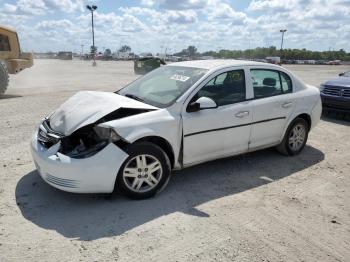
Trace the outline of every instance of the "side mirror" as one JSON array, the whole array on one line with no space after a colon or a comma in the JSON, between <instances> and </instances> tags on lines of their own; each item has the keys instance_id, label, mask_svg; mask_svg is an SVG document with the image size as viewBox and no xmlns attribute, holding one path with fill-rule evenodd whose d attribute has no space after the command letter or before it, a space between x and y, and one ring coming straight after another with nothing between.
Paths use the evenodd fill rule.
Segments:
<instances>
[{"instance_id":1,"label":"side mirror","mask_svg":"<svg viewBox=\"0 0 350 262\"><path fill-rule=\"evenodd\" d=\"M345 73L343 72L338 75L340 76L344 76Z\"/></svg>"},{"instance_id":2,"label":"side mirror","mask_svg":"<svg viewBox=\"0 0 350 262\"><path fill-rule=\"evenodd\" d=\"M200 110L207 109L217 108L218 106L214 100L210 98L206 97L200 97L194 102L188 105L187 112L195 112Z\"/></svg>"}]
</instances>

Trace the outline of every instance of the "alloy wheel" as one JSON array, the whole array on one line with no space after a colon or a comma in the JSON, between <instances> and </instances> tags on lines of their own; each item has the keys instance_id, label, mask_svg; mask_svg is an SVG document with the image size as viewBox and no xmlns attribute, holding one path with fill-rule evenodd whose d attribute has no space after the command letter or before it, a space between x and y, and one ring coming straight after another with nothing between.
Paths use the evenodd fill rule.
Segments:
<instances>
[{"instance_id":1,"label":"alloy wheel","mask_svg":"<svg viewBox=\"0 0 350 262\"><path fill-rule=\"evenodd\" d=\"M158 159L153 156L145 154L141 154L134 157L129 160L125 166L123 172L123 179L125 184L130 190L138 193L142 193L147 192L151 190L157 186L161 180L163 171L161 163Z\"/></svg>"},{"instance_id":2,"label":"alloy wheel","mask_svg":"<svg viewBox=\"0 0 350 262\"><path fill-rule=\"evenodd\" d=\"M306 135L306 131L305 126L301 124L298 124L294 126L290 133L289 138L289 142L288 144L291 150L296 151L300 150L303 146L305 141Z\"/></svg>"}]
</instances>

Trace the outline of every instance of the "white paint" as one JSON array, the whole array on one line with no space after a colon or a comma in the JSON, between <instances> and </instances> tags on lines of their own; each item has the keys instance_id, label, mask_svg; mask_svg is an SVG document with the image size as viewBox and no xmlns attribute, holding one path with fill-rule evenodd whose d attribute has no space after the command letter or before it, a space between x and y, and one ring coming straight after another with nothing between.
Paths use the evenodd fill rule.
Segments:
<instances>
[{"instance_id":1,"label":"white paint","mask_svg":"<svg viewBox=\"0 0 350 262\"><path fill-rule=\"evenodd\" d=\"M248 61L228 60L205 60L174 63L168 66L183 66L203 68L209 69L208 73L190 88L172 105L167 108L161 109L124 97L112 93L94 92L82 92L74 96L62 105L51 117L51 125L53 129L68 135L83 126L93 123L105 115L121 107L134 108L157 109L152 111L115 120L100 124L100 126L113 128L121 137L130 143L149 136L156 136L164 139L171 145L174 155L174 168L177 169L210 160L255 150L275 145L281 141L288 126L295 117L303 113L311 116L313 128L319 121L322 109L319 90L312 86L307 86L291 73L279 66ZM114 184L118 170L128 155L112 144L108 146L93 157L80 160L72 159L60 154L55 154L56 148L45 151L36 141L35 135L32 142L32 150L33 156L40 169L59 178L84 180L83 188L68 190L74 192L110 192ZM224 72L243 68L246 79L246 101L190 113L185 111L192 97L207 83L215 76ZM250 68L259 68L279 70L289 75L293 84L293 93L253 100L253 88L250 73ZM262 123L250 124L272 118L282 118ZM183 140L183 162L180 162L181 150ZM201 132L214 129L221 129L213 132ZM200 134L189 135L196 132ZM235 128L225 128L235 126Z\"/></svg>"},{"instance_id":2,"label":"white paint","mask_svg":"<svg viewBox=\"0 0 350 262\"><path fill-rule=\"evenodd\" d=\"M158 108L143 103L114 93L89 91L81 91L69 99L58 108L50 117L50 126L56 131L65 135L69 135L76 130L82 127L95 122L104 116L122 107L129 108L152 109L156 109Z\"/></svg>"}]
</instances>

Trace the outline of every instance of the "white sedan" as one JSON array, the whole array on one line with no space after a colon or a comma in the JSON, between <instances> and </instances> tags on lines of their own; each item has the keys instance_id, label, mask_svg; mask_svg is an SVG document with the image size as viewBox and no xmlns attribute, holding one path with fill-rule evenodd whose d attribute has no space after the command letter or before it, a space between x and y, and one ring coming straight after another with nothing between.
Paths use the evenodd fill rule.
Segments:
<instances>
[{"instance_id":1,"label":"white sedan","mask_svg":"<svg viewBox=\"0 0 350 262\"><path fill-rule=\"evenodd\" d=\"M305 145L309 132L319 121L322 109L319 90L315 87L305 84L295 76L282 67L269 64L246 61L224 60L207 60L175 63L157 69L131 83L116 93L83 91L74 95L49 116L41 121L32 139L31 150L37 169L44 180L51 185L65 191L81 193L109 193L117 189L129 197L141 199L153 196L167 185L172 169L180 169L193 165L216 159L276 146L281 153L292 156L301 152Z\"/></svg>"}]
</instances>

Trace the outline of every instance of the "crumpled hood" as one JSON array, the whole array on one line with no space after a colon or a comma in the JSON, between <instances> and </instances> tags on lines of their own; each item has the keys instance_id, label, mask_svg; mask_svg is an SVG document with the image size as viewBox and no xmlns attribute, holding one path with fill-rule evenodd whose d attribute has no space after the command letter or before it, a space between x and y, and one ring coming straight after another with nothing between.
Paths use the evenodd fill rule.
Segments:
<instances>
[{"instance_id":1,"label":"crumpled hood","mask_svg":"<svg viewBox=\"0 0 350 262\"><path fill-rule=\"evenodd\" d=\"M78 129L82 127L93 123L110 113L120 108L143 109L149 109L153 110L158 108L117 94L109 92L81 91L70 98L57 109L52 114L49 119L51 128L55 131L68 136Z\"/></svg>"},{"instance_id":2,"label":"crumpled hood","mask_svg":"<svg viewBox=\"0 0 350 262\"><path fill-rule=\"evenodd\" d=\"M339 77L337 78L331 79L325 82L324 84L327 85L331 85L345 87L350 87L350 77Z\"/></svg>"}]
</instances>

